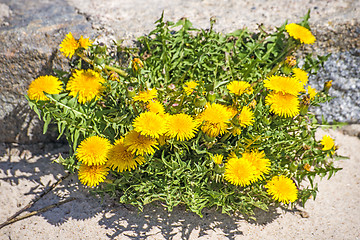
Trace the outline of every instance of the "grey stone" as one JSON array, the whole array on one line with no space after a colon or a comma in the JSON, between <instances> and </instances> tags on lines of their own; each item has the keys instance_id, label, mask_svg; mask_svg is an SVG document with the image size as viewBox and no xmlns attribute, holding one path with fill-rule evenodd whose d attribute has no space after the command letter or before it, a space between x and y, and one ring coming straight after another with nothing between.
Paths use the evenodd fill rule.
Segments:
<instances>
[{"instance_id":1,"label":"grey stone","mask_svg":"<svg viewBox=\"0 0 360 240\"><path fill-rule=\"evenodd\" d=\"M16 142L23 143L47 141L52 141L56 139L56 133L50 130L48 134L42 135L42 124L39 124L39 119L28 106L24 95L27 91L29 85L32 80L39 76L52 74L52 69L67 65L64 57L58 52L59 44L68 32L73 32L76 37L83 35L86 37L94 37L94 32L84 16L77 14L76 10L65 1L59 0L52 1L42 0L21 1L15 0L7 0L0 4L0 78L1 82L0 91L0 142Z\"/></svg>"},{"instance_id":2,"label":"grey stone","mask_svg":"<svg viewBox=\"0 0 360 240\"><path fill-rule=\"evenodd\" d=\"M341 128L340 130L345 134L351 136L355 136L359 138L360 138L360 124L350 124L352 125L347 125Z\"/></svg>"}]
</instances>

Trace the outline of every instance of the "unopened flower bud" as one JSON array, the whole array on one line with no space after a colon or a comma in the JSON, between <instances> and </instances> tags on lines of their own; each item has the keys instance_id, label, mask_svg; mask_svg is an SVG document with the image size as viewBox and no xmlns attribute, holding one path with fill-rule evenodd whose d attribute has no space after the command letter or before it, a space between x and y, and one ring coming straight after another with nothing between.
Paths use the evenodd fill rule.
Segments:
<instances>
[{"instance_id":1,"label":"unopened flower bud","mask_svg":"<svg viewBox=\"0 0 360 240\"><path fill-rule=\"evenodd\" d=\"M249 107L250 107L254 109L255 109L257 103L255 99L254 99L250 102Z\"/></svg>"},{"instance_id":2,"label":"unopened flower bud","mask_svg":"<svg viewBox=\"0 0 360 240\"><path fill-rule=\"evenodd\" d=\"M127 88L126 92L126 96L129 98L131 98L135 96L136 94L135 89L134 88L130 86L130 87Z\"/></svg>"},{"instance_id":3,"label":"unopened flower bud","mask_svg":"<svg viewBox=\"0 0 360 240\"><path fill-rule=\"evenodd\" d=\"M310 97L306 95L304 95L301 101L300 106L300 115L305 115L307 114L310 103Z\"/></svg>"},{"instance_id":4,"label":"unopened flower bud","mask_svg":"<svg viewBox=\"0 0 360 240\"><path fill-rule=\"evenodd\" d=\"M99 43L96 47L95 49L95 53L99 54L104 53L106 53L107 47L104 43Z\"/></svg>"},{"instance_id":5,"label":"unopened flower bud","mask_svg":"<svg viewBox=\"0 0 360 240\"><path fill-rule=\"evenodd\" d=\"M293 68L296 64L296 60L295 56L287 56L285 59L285 63L288 67Z\"/></svg>"},{"instance_id":6,"label":"unopened flower bud","mask_svg":"<svg viewBox=\"0 0 360 240\"><path fill-rule=\"evenodd\" d=\"M331 88L332 84L332 80L328 81L327 80L324 84L324 88L323 91L327 94L328 93L330 88Z\"/></svg>"},{"instance_id":7,"label":"unopened flower bud","mask_svg":"<svg viewBox=\"0 0 360 240\"><path fill-rule=\"evenodd\" d=\"M205 106L207 102L205 98L203 97L198 97L195 101L195 106L198 107L203 107Z\"/></svg>"},{"instance_id":8,"label":"unopened flower bud","mask_svg":"<svg viewBox=\"0 0 360 240\"><path fill-rule=\"evenodd\" d=\"M216 100L216 94L212 91L211 91L207 93L207 100L212 103L213 102Z\"/></svg>"},{"instance_id":9,"label":"unopened flower bud","mask_svg":"<svg viewBox=\"0 0 360 240\"><path fill-rule=\"evenodd\" d=\"M105 61L103 57L99 54L98 54L94 57L94 61L97 65L101 65L104 64Z\"/></svg>"},{"instance_id":10,"label":"unopened flower bud","mask_svg":"<svg viewBox=\"0 0 360 240\"><path fill-rule=\"evenodd\" d=\"M137 58L133 58L135 59L132 59L132 68L134 72L137 72L139 69L144 67L144 63L140 60L142 59Z\"/></svg>"}]
</instances>

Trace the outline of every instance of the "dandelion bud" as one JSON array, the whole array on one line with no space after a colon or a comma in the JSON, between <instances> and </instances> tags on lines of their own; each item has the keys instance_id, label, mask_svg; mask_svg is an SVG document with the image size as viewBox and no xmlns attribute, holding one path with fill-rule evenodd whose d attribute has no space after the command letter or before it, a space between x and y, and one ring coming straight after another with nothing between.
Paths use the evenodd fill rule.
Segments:
<instances>
[{"instance_id":1,"label":"dandelion bud","mask_svg":"<svg viewBox=\"0 0 360 240\"><path fill-rule=\"evenodd\" d=\"M328 81L327 80L324 84L324 86L323 91L327 94L328 93L330 88L331 88L332 84L332 80Z\"/></svg>"},{"instance_id":2,"label":"dandelion bud","mask_svg":"<svg viewBox=\"0 0 360 240\"><path fill-rule=\"evenodd\" d=\"M95 49L95 53L99 54L104 53L106 53L107 47L104 43L99 43L96 47Z\"/></svg>"},{"instance_id":3,"label":"dandelion bud","mask_svg":"<svg viewBox=\"0 0 360 240\"><path fill-rule=\"evenodd\" d=\"M101 65L104 64L104 60L105 61L103 57L99 54L98 54L94 57L94 61L97 65Z\"/></svg>"},{"instance_id":4,"label":"dandelion bud","mask_svg":"<svg viewBox=\"0 0 360 240\"><path fill-rule=\"evenodd\" d=\"M126 96L129 98L131 98L135 96L136 94L135 89L134 88L130 86L130 87L127 88L126 92Z\"/></svg>"},{"instance_id":5,"label":"dandelion bud","mask_svg":"<svg viewBox=\"0 0 360 240\"><path fill-rule=\"evenodd\" d=\"M207 100L212 103L213 102L216 100L216 95L213 91L209 91L211 92L208 92L207 96Z\"/></svg>"},{"instance_id":6,"label":"dandelion bud","mask_svg":"<svg viewBox=\"0 0 360 240\"><path fill-rule=\"evenodd\" d=\"M305 115L307 114L310 103L310 99L309 96L305 95L304 95L301 101L300 106L300 115Z\"/></svg>"},{"instance_id":7,"label":"dandelion bud","mask_svg":"<svg viewBox=\"0 0 360 240\"><path fill-rule=\"evenodd\" d=\"M285 63L288 67L293 68L296 64L296 60L295 56L287 56L285 59Z\"/></svg>"},{"instance_id":8,"label":"dandelion bud","mask_svg":"<svg viewBox=\"0 0 360 240\"><path fill-rule=\"evenodd\" d=\"M132 68L134 72L137 72L139 69L144 67L144 63L138 58L134 58L133 60L132 58Z\"/></svg>"},{"instance_id":9,"label":"dandelion bud","mask_svg":"<svg viewBox=\"0 0 360 240\"><path fill-rule=\"evenodd\" d=\"M207 102L205 98L203 97L198 97L195 101L195 106L198 107L203 107L205 106Z\"/></svg>"},{"instance_id":10,"label":"dandelion bud","mask_svg":"<svg viewBox=\"0 0 360 240\"><path fill-rule=\"evenodd\" d=\"M298 167L295 163L291 163L289 169L291 172L295 172L296 171Z\"/></svg>"}]
</instances>

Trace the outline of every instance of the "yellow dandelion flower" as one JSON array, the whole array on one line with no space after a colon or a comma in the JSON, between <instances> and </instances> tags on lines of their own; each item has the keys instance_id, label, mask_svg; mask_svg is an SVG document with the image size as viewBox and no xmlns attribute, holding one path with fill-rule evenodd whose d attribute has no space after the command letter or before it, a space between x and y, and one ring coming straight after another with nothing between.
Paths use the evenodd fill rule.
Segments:
<instances>
[{"instance_id":1,"label":"yellow dandelion flower","mask_svg":"<svg viewBox=\"0 0 360 240\"><path fill-rule=\"evenodd\" d=\"M321 150L325 150L324 151L333 149L333 148L335 145L335 143L333 139L328 135L324 135L321 141L322 146L323 144L323 149Z\"/></svg>"},{"instance_id":2,"label":"yellow dandelion flower","mask_svg":"<svg viewBox=\"0 0 360 240\"><path fill-rule=\"evenodd\" d=\"M265 100L266 104L271 106L270 107L270 111L282 117L293 117L299 114L299 100L296 96L289 94L285 94L272 92L270 93L269 93Z\"/></svg>"},{"instance_id":3,"label":"yellow dandelion flower","mask_svg":"<svg viewBox=\"0 0 360 240\"><path fill-rule=\"evenodd\" d=\"M266 185L267 191L270 196L271 194L273 199L287 204L287 203L296 201L298 191L296 186L294 182L290 179L284 176L274 176Z\"/></svg>"},{"instance_id":4,"label":"yellow dandelion flower","mask_svg":"<svg viewBox=\"0 0 360 240\"><path fill-rule=\"evenodd\" d=\"M211 156L211 160L215 162L214 163L219 165L223 163L223 155L217 154Z\"/></svg>"},{"instance_id":5,"label":"yellow dandelion flower","mask_svg":"<svg viewBox=\"0 0 360 240\"><path fill-rule=\"evenodd\" d=\"M87 70L75 70L75 72L68 82L66 88L66 90L70 91L69 95L75 97L78 95L78 103L84 103L90 101L95 98L99 97L104 88L102 84L106 81L99 73L89 69Z\"/></svg>"},{"instance_id":6,"label":"yellow dandelion flower","mask_svg":"<svg viewBox=\"0 0 360 240\"><path fill-rule=\"evenodd\" d=\"M150 100L152 101L149 101L147 105L147 109L151 112L160 114L161 115L165 114L165 110L163 104L162 105L159 101L155 100Z\"/></svg>"},{"instance_id":7,"label":"yellow dandelion flower","mask_svg":"<svg viewBox=\"0 0 360 240\"><path fill-rule=\"evenodd\" d=\"M226 131L227 127L227 124L232 117L232 113L224 106L219 104L213 103L214 104L209 104L207 105L205 110L203 111L199 117L199 120L204 122L202 127L201 130L206 134L211 137L215 137L222 134Z\"/></svg>"},{"instance_id":8,"label":"yellow dandelion flower","mask_svg":"<svg viewBox=\"0 0 360 240\"><path fill-rule=\"evenodd\" d=\"M315 89L310 86L308 86L307 91L310 97L310 100L313 100L315 97L317 93L316 89Z\"/></svg>"},{"instance_id":9,"label":"yellow dandelion flower","mask_svg":"<svg viewBox=\"0 0 360 240\"><path fill-rule=\"evenodd\" d=\"M253 89L249 83L244 81L233 81L227 85L227 90L228 88L229 92L239 96L243 94L244 93L251 94L253 93Z\"/></svg>"},{"instance_id":10,"label":"yellow dandelion flower","mask_svg":"<svg viewBox=\"0 0 360 240\"><path fill-rule=\"evenodd\" d=\"M155 138L160 138L158 137L166 132L166 120L160 115L153 112L144 112L134 119L133 124L134 130L141 133L142 135L149 136Z\"/></svg>"},{"instance_id":11,"label":"yellow dandelion flower","mask_svg":"<svg viewBox=\"0 0 360 240\"><path fill-rule=\"evenodd\" d=\"M129 148L127 150L134 154L144 156L142 155L148 154L150 155L155 153L155 149L158 149L157 144L158 146L158 142L155 139L142 135L138 132L134 131L131 131L125 136L124 141L124 145Z\"/></svg>"},{"instance_id":12,"label":"yellow dandelion flower","mask_svg":"<svg viewBox=\"0 0 360 240\"><path fill-rule=\"evenodd\" d=\"M80 47L86 49L91 46L93 41L92 41L88 38L83 38L83 36L81 36L79 40L79 43Z\"/></svg>"},{"instance_id":13,"label":"yellow dandelion flower","mask_svg":"<svg viewBox=\"0 0 360 240\"><path fill-rule=\"evenodd\" d=\"M137 96L134 96L133 99L134 101L138 101L145 102L145 103L151 100L156 98L157 96L157 91L154 87L153 89L145 91L140 91Z\"/></svg>"},{"instance_id":14,"label":"yellow dandelion flower","mask_svg":"<svg viewBox=\"0 0 360 240\"><path fill-rule=\"evenodd\" d=\"M198 85L199 84L194 81L192 79L191 81L185 82L183 87L185 91L186 95L190 95Z\"/></svg>"},{"instance_id":15,"label":"yellow dandelion flower","mask_svg":"<svg viewBox=\"0 0 360 240\"><path fill-rule=\"evenodd\" d=\"M60 46L60 50L65 57L67 57L71 58L75 53L75 52L80 46L79 42L74 38L71 32L69 32L66 36L64 40L61 42Z\"/></svg>"},{"instance_id":16,"label":"yellow dandelion flower","mask_svg":"<svg viewBox=\"0 0 360 240\"><path fill-rule=\"evenodd\" d=\"M244 106L241 111L238 117L240 127L244 127L253 125L254 121L254 112L250 110L250 108L248 106Z\"/></svg>"},{"instance_id":17,"label":"yellow dandelion flower","mask_svg":"<svg viewBox=\"0 0 360 240\"><path fill-rule=\"evenodd\" d=\"M27 92L29 99L39 101L37 100L46 101L50 99L43 93L45 92L49 94L59 94L62 90L62 82L57 78L53 76L40 76L31 82L29 86L28 92Z\"/></svg>"},{"instance_id":18,"label":"yellow dandelion flower","mask_svg":"<svg viewBox=\"0 0 360 240\"><path fill-rule=\"evenodd\" d=\"M78 147L77 150L76 156L78 160L85 164L89 166L96 165L102 165L106 163L107 159L107 155L109 150L111 146L111 144L108 139L98 136L92 136L83 140Z\"/></svg>"},{"instance_id":19,"label":"yellow dandelion flower","mask_svg":"<svg viewBox=\"0 0 360 240\"><path fill-rule=\"evenodd\" d=\"M228 112L232 113L231 114L231 118L235 117L238 113L238 111L236 107L230 106L228 107L227 108Z\"/></svg>"},{"instance_id":20,"label":"yellow dandelion flower","mask_svg":"<svg viewBox=\"0 0 360 240\"><path fill-rule=\"evenodd\" d=\"M264 174L268 174L270 170L271 163L269 159L265 158L265 153L261 151L255 150L255 151L247 152L243 153L243 156L241 157L246 159L255 167L257 172L253 175L255 175L255 180L262 179Z\"/></svg>"},{"instance_id":21,"label":"yellow dandelion flower","mask_svg":"<svg viewBox=\"0 0 360 240\"><path fill-rule=\"evenodd\" d=\"M225 171L224 176L227 181L234 185L239 185L243 187L249 185L255 180L256 168L251 164L249 160L245 158L241 158L239 159L233 152L225 165Z\"/></svg>"},{"instance_id":22,"label":"yellow dandelion flower","mask_svg":"<svg viewBox=\"0 0 360 240\"><path fill-rule=\"evenodd\" d=\"M308 44L313 44L316 40L316 39L311 32L311 31L304 27L294 23L290 23L285 26L286 31L290 34L289 35L295 39L299 40L301 43Z\"/></svg>"},{"instance_id":23,"label":"yellow dandelion flower","mask_svg":"<svg viewBox=\"0 0 360 240\"><path fill-rule=\"evenodd\" d=\"M165 135L161 135L157 140L159 145L162 146L166 144L168 139L169 138Z\"/></svg>"},{"instance_id":24,"label":"yellow dandelion flower","mask_svg":"<svg viewBox=\"0 0 360 240\"><path fill-rule=\"evenodd\" d=\"M104 181L109 172L108 168L104 165L99 165L89 166L83 163L79 166L78 177L81 183L90 187L93 187Z\"/></svg>"},{"instance_id":25,"label":"yellow dandelion flower","mask_svg":"<svg viewBox=\"0 0 360 240\"><path fill-rule=\"evenodd\" d=\"M128 151L127 148L124 143L124 138L123 138L116 140L114 144L109 151L108 156L107 166L108 166L113 170L118 172L122 172L127 170L131 170L136 168L138 164L141 165L145 162L145 158L142 156L136 156L135 154Z\"/></svg>"},{"instance_id":26,"label":"yellow dandelion flower","mask_svg":"<svg viewBox=\"0 0 360 240\"><path fill-rule=\"evenodd\" d=\"M166 127L166 135L171 138L175 138L180 141L188 140L194 137L196 132L197 123L195 122L191 116L183 113L179 113L181 114L172 115L168 117L168 119Z\"/></svg>"},{"instance_id":27,"label":"yellow dandelion flower","mask_svg":"<svg viewBox=\"0 0 360 240\"><path fill-rule=\"evenodd\" d=\"M264 81L264 87L265 87L276 92L280 92L284 94L290 94L296 96L301 91L303 91L303 87L302 83L297 80L297 79L289 77L277 76L273 75Z\"/></svg>"},{"instance_id":28,"label":"yellow dandelion flower","mask_svg":"<svg viewBox=\"0 0 360 240\"><path fill-rule=\"evenodd\" d=\"M307 84L308 82L308 73L305 71L299 68L295 68L292 70L294 74L294 78L298 80L303 86Z\"/></svg>"},{"instance_id":29,"label":"yellow dandelion flower","mask_svg":"<svg viewBox=\"0 0 360 240\"><path fill-rule=\"evenodd\" d=\"M232 134L232 135L236 136L241 135L241 133L242 131L240 127L234 126L230 129L230 131Z\"/></svg>"}]
</instances>

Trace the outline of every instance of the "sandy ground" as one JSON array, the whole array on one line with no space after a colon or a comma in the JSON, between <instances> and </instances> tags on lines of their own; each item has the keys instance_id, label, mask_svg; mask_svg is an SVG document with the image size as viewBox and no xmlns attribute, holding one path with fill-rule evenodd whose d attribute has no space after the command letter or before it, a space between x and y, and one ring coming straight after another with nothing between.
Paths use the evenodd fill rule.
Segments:
<instances>
[{"instance_id":1,"label":"sandy ground","mask_svg":"<svg viewBox=\"0 0 360 240\"><path fill-rule=\"evenodd\" d=\"M247 221L241 216L227 216L213 209L204 209L204 217L201 218L182 207L176 207L172 213L167 212L159 205L148 205L141 214L131 206L124 206L109 198L102 200L91 195L78 181L74 176L68 178L33 205L27 212L34 211L72 197L77 199L53 209L7 226L0 230L0 239L150 239L360 239L360 139L355 136L344 135L341 131L330 130L329 134L335 139L340 148L338 152L350 158L336 162L336 166L344 168L329 180L324 179L319 182L319 194L315 201L310 200L305 209L299 208L295 211L273 208L268 212L256 212L257 221ZM323 24L330 27L359 18L360 1L352 0L320 1L305 0L239 1L232 0L222 1L209 0L197 1L165 1L83 0L66 0L90 21L94 28L99 30L100 38L106 38L105 33L118 38L133 39L152 30L154 21L158 19L165 8L165 19L175 21L184 16L189 18L196 27L205 28L209 26L209 17L214 16L218 18L217 30L226 32L247 26L251 29L256 28L256 23L263 23L268 26L280 26L287 19L298 22L308 9L312 10L312 23ZM61 166L51 162L61 153L66 153L66 147L54 144L20 145L10 145L0 144L0 223L26 205L66 173ZM319 138L324 132L319 129Z\"/></svg>"},{"instance_id":2,"label":"sandy ground","mask_svg":"<svg viewBox=\"0 0 360 240\"><path fill-rule=\"evenodd\" d=\"M336 143L340 148L338 153L351 158L337 161L335 165L344 168L329 180L324 179L319 182L319 193L315 201L309 200L305 210L299 207L295 212L273 207L269 212L258 211L256 215L257 221L246 220L241 216L231 216L225 215L213 209L205 209L203 219L190 212L183 207L176 207L172 213L166 212L161 206L156 204L148 206L140 213L131 206L123 206L108 198L103 201L89 194L74 176L67 179L37 202L27 211L33 211L72 197L76 200L40 214L4 227L0 231L0 239L156 239L360 239L360 138L346 135L339 131L330 130L327 134L335 138ZM60 153L66 152L66 147L52 144L39 146L1 146L0 175L0 223L5 220L37 196L52 183L65 174L61 166L51 162ZM320 138L324 131L318 130Z\"/></svg>"}]
</instances>

